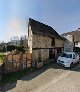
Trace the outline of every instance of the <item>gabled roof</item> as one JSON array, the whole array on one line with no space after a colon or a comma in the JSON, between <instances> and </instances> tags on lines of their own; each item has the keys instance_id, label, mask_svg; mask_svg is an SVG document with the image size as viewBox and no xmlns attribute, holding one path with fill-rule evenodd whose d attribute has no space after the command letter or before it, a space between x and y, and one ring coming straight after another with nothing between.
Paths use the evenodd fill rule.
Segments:
<instances>
[{"instance_id":1,"label":"gabled roof","mask_svg":"<svg viewBox=\"0 0 80 92\"><path fill-rule=\"evenodd\" d=\"M73 35L75 43L76 42L80 42L80 31L78 30L74 31L61 34L63 35L61 36Z\"/></svg>"},{"instance_id":2,"label":"gabled roof","mask_svg":"<svg viewBox=\"0 0 80 92\"><path fill-rule=\"evenodd\" d=\"M62 40L62 37L51 27L47 25L37 21L33 19L29 18L29 24L31 27L33 34L45 35L48 36L56 38L61 38Z\"/></svg>"}]
</instances>

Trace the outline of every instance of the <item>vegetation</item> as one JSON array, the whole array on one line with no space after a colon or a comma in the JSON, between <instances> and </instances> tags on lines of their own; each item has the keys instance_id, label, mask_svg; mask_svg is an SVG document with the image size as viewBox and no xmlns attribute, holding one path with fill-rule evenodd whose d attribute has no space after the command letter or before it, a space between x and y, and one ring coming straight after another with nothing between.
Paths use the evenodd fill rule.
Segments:
<instances>
[{"instance_id":1,"label":"vegetation","mask_svg":"<svg viewBox=\"0 0 80 92\"><path fill-rule=\"evenodd\" d=\"M16 72L4 75L4 77L1 81L0 79L0 86L2 84L15 82L23 77L28 75L33 72L40 70L36 68L27 68L27 69ZM48 66L50 66L51 67L53 62L51 62L47 64L44 66L47 70ZM54 61L54 63L55 63L55 62Z\"/></svg>"},{"instance_id":2,"label":"vegetation","mask_svg":"<svg viewBox=\"0 0 80 92\"><path fill-rule=\"evenodd\" d=\"M20 71L8 74L7 73L5 77L4 75L4 77L1 81L0 79L0 84L10 83L15 82L19 79L20 79L26 75L30 73L31 73L31 72L30 68L27 68L27 69Z\"/></svg>"},{"instance_id":3,"label":"vegetation","mask_svg":"<svg viewBox=\"0 0 80 92\"><path fill-rule=\"evenodd\" d=\"M12 45L8 45L7 47L7 51L11 51L16 49L16 46Z\"/></svg>"},{"instance_id":4,"label":"vegetation","mask_svg":"<svg viewBox=\"0 0 80 92\"><path fill-rule=\"evenodd\" d=\"M3 53L0 53L0 64L2 64L3 63L4 55Z\"/></svg>"},{"instance_id":5,"label":"vegetation","mask_svg":"<svg viewBox=\"0 0 80 92\"><path fill-rule=\"evenodd\" d=\"M7 51L11 51L16 49L16 46L12 45L8 45L7 47Z\"/></svg>"},{"instance_id":6,"label":"vegetation","mask_svg":"<svg viewBox=\"0 0 80 92\"><path fill-rule=\"evenodd\" d=\"M11 51L17 49L15 50L20 51L24 52L24 46L20 45L18 46L12 45L8 45L7 47L7 51Z\"/></svg>"},{"instance_id":7,"label":"vegetation","mask_svg":"<svg viewBox=\"0 0 80 92\"><path fill-rule=\"evenodd\" d=\"M24 51L27 52L29 51L29 48L24 48Z\"/></svg>"},{"instance_id":8,"label":"vegetation","mask_svg":"<svg viewBox=\"0 0 80 92\"><path fill-rule=\"evenodd\" d=\"M17 50L22 52L26 52L24 50L24 46L20 45L16 47Z\"/></svg>"},{"instance_id":9,"label":"vegetation","mask_svg":"<svg viewBox=\"0 0 80 92\"><path fill-rule=\"evenodd\" d=\"M3 50L2 52L6 52L6 47L4 45Z\"/></svg>"}]
</instances>

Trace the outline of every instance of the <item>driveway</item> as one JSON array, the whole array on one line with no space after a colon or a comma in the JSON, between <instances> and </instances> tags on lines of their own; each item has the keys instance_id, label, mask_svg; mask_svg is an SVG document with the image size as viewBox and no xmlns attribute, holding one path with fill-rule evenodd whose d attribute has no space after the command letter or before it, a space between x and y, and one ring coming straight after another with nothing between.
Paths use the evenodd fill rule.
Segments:
<instances>
[{"instance_id":1,"label":"driveway","mask_svg":"<svg viewBox=\"0 0 80 92\"><path fill-rule=\"evenodd\" d=\"M52 84L41 91L39 92L80 92L80 64L73 70L75 71L71 71L70 74L69 74L62 79L54 83L52 82L50 83Z\"/></svg>"},{"instance_id":2,"label":"driveway","mask_svg":"<svg viewBox=\"0 0 80 92\"><path fill-rule=\"evenodd\" d=\"M24 92L22 91L27 92L69 92L69 91L65 91L64 90L69 90L67 89L71 88L71 85L73 88L73 85L72 85L74 81L77 80L76 82L76 86L77 86L77 82L79 79L80 75L78 69L79 71L79 68L80 64L79 64L72 70L67 69L63 68L60 66L59 67L56 63L51 65L50 65L46 67L36 71L36 72L31 73L30 75L26 76L19 80L17 80L17 82L10 84L6 84L3 89L4 91L5 92ZM75 92L74 91L70 91L71 92ZM62 88L62 86L63 87L63 91ZM76 92L80 92L78 91L76 91ZM68 86L67 88L65 87ZM78 86L80 86L79 84ZM58 90L57 88L58 86ZM74 79L75 77L75 80ZM60 90L61 88L61 91Z\"/></svg>"}]
</instances>

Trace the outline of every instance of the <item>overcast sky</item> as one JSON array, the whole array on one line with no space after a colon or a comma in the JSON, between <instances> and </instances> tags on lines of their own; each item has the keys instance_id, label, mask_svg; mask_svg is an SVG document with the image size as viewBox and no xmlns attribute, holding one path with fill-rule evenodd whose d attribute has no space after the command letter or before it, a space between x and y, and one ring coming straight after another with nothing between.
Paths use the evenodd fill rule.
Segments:
<instances>
[{"instance_id":1,"label":"overcast sky","mask_svg":"<svg viewBox=\"0 0 80 92\"><path fill-rule=\"evenodd\" d=\"M44 23L48 25L53 27L59 34L63 34L62 33L75 30L80 27L80 0L0 0L0 41L9 41L10 37L13 36L27 35L27 26L28 18L30 17L34 19Z\"/></svg>"}]
</instances>

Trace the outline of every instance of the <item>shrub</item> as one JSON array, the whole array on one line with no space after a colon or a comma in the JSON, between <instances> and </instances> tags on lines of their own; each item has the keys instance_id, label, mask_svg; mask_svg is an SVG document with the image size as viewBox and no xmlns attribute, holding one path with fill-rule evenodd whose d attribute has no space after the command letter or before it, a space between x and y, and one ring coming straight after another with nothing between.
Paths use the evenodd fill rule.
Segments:
<instances>
[{"instance_id":1,"label":"shrub","mask_svg":"<svg viewBox=\"0 0 80 92\"><path fill-rule=\"evenodd\" d=\"M8 45L7 47L7 51L11 51L16 49L16 46L12 45Z\"/></svg>"}]
</instances>

